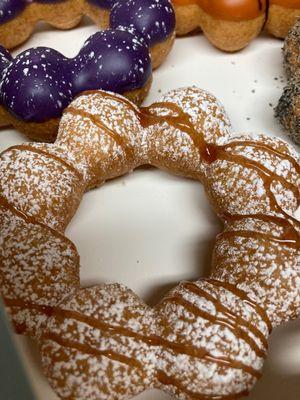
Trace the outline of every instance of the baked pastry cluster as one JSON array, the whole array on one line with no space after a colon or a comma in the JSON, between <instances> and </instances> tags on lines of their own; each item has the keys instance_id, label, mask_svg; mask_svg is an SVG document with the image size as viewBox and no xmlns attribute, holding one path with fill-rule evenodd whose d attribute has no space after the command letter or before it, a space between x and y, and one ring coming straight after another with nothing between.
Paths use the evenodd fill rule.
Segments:
<instances>
[{"instance_id":1,"label":"baked pastry cluster","mask_svg":"<svg viewBox=\"0 0 300 400\"><path fill-rule=\"evenodd\" d=\"M104 29L115 29L121 26L134 28L139 34L143 34L150 47L167 40L172 41L175 20L172 6L169 0L128 0L124 1L112 0L35 0L31 1L23 0L4 0L0 6L0 41L1 45L8 49L14 48L27 40L32 33L37 23L42 20L59 29L69 29L74 27L79 24L84 15L88 16L97 25ZM161 55L157 54L158 59Z\"/></svg>"},{"instance_id":2,"label":"baked pastry cluster","mask_svg":"<svg viewBox=\"0 0 300 400\"><path fill-rule=\"evenodd\" d=\"M285 38L289 30L300 16L300 0L237 0L233 1L225 0L173 0L177 20L176 29L177 35L183 35L200 28L211 42L217 47L226 51L236 51L243 48L260 33L263 28L273 35L280 38Z\"/></svg>"},{"instance_id":3,"label":"baked pastry cluster","mask_svg":"<svg viewBox=\"0 0 300 400\"><path fill-rule=\"evenodd\" d=\"M288 79L288 83L284 90L282 95L276 108L275 114L284 128L288 131L289 135L295 143L300 144L300 19L291 30L286 38L283 50L284 56L284 66Z\"/></svg>"},{"instance_id":4,"label":"baked pastry cluster","mask_svg":"<svg viewBox=\"0 0 300 400\"><path fill-rule=\"evenodd\" d=\"M0 251L0 285L3 298L17 331L35 337L39 343L44 371L56 393L63 399L127 399L149 388L158 388L180 399L233 399L246 395L260 376L267 349L267 341L271 328L297 317L300 311L299 242L299 223L294 215L299 203L300 164L296 152L283 141L263 135L233 135L225 110L211 94L194 87L171 91L149 107L139 108L122 96L102 91L87 92L76 98L64 112L55 144L32 143L11 147L0 155L0 236L2 240ZM78 207L85 191L144 164L150 164L182 176L196 179L203 183L211 203L224 225L223 231L216 239L210 277L192 282L182 282L151 309L131 290L117 283L80 288L79 273L79 259L75 246L64 235L64 230Z\"/></svg>"},{"instance_id":5,"label":"baked pastry cluster","mask_svg":"<svg viewBox=\"0 0 300 400\"><path fill-rule=\"evenodd\" d=\"M106 30L98 32L89 38L75 57L70 59L53 49L44 47L30 48L13 58L4 48L0 46L0 86L0 126L12 125L20 131L31 135L32 139L44 141L54 141L57 133L59 119L65 107L80 93L87 90L101 89L123 94L137 103L141 103L150 89L152 77L152 68L156 68L165 59L173 44L175 33L175 16L170 0L154 0L102 1L91 2L74 0L29 2L21 0L9 0L0 5L0 44L11 47L26 39L33 28L35 22L42 18L52 22L58 26L67 28L78 22L83 14L87 14ZM7 43L6 37L15 42ZM20 2L25 8L20 9Z\"/></svg>"}]
</instances>

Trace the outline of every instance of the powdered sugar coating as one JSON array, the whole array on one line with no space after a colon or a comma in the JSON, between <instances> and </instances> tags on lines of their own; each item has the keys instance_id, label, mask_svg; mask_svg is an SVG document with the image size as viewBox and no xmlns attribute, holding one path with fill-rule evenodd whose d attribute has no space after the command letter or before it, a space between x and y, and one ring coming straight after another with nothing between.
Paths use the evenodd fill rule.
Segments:
<instances>
[{"instance_id":1,"label":"powdered sugar coating","mask_svg":"<svg viewBox=\"0 0 300 400\"><path fill-rule=\"evenodd\" d=\"M47 315L42 310L30 308L32 303L41 306L53 306L73 291L79 287L79 258L75 246L62 235L58 235L45 226L28 222L21 214L17 215L0 206L0 233L1 263L0 284L2 296L7 300L16 299L24 304L20 306L7 303L12 320L18 332L32 336L38 336L47 319Z\"/></svg>"},{"instance_id":2,"label":"powdered sugar coating","mask_svg":"<svg viewBox=\"0 0 300 400\"><path fill-rule=\"evenodd\" d=\"M61 304L64 318L62 323L61 310L50 319L41 349L45 373L50 377L50 383L57 388L61 398L73 397L95 399L101 396L108 399L119 398L123 399L139 393L147 388L156 387L184 399L190 399L189 392L200 393L209 396L217 393L221 396L243 391L254 384L255 378L241 368L228 368L198 355L205 350L213 357L229 359L239 361L247 368L247 365L255 371L260 371L263 359L257 356L251 347L228 326L221 326L217 321L214 325L207 320L191 313L180 305L172 304L167 298L153 310L147 306L131 291L125 287L117 284L110 284L81 290ZM203 297L197 296L181 286L170 293L170 297L176 293L196 307L200 311L209 309L211 315L221 319L227 317L206 300L205 293L220 296L209 282L199 281L195 286L204 289ZM243 312L243 317L252 324L255 318L267 337L266 326L253 309L244 305L238 297L226 290L222 291L222 304L233 312L241 308ZM176 385L164 384L165 373ZM92 352L106 352L106 356L93 354ZM77 374L79 364L85 373ZM89 385L86 387L86 376L89 376ZM62 387L59 382L62 378L65 383ZM177 391L176 384L182 389ZM123 358L116 359L115 354Z\"/></svg>"},{"instance_id":3,"label":"powdered sugar coating","mask_svg":"<svg viewBox=\"0 0 300 400\"><path fill-rule=\"evenodd\" d=\"M139 165L149 163L172 172L200 180L204 183L212 204L225 224L225 230L216 241L211 278L191 283L182 283L153 308L149 308L131 290L117 284L81 289L70 279L70 295L52 307L46 326L35 318L34 308L16 311L15 323L22 319L40 340L44 369L53 387L61 398L94 399L126 399L148 388L157 387L183 400L201 396L222 398L244 396L260 376L270 328L299 315L299 226L293 215L299 203L299 161L294 151L282 141L259 135L237 137L232 135L229 121L223 108L212 95L197 88L181 88L164 96L163 101L141 110L121 96L102 91L87 93L75 99L63 116L55 144L34 144L18 146L3 153L0 162L2 196L12 205L34 217L32 224L47 224L62 231L79 204L83 191L95 186L108 179L125 173ZM5 288L13 288L13 277L6 273L11 259L5 253L7 269L0 273ZM37 263L47 263L47 250ZM30 292L27 300L35 303L35 296ZM53 197L54 206L47 198L46 193ZM28 197L29 201L24 203L20 194ZM31 194L36 193L36 207ZM50 167L53 175L46 175ZM182 125L177 117L184 118ZM62 248L66 251L69 241Z\"/></svg>"},{"instance_id":4,"label":"powdered sugar coating","mask_svg":"<svg viewBox=\"0 0 300 400\"><path fill-rule=\"evenodd\" d=\"M67 224L70 220L77 208L83 193L84 187L79 175L58 160L50 157L46 154L39 154L34 151L34 146L23 149L17 147L5 152L4 152L0 160L0 186L1 196L23 213L36 218L36 220L56 230L63 232ZM56 179L59 175L60 179Z\"/></svg>"}]
</instances>

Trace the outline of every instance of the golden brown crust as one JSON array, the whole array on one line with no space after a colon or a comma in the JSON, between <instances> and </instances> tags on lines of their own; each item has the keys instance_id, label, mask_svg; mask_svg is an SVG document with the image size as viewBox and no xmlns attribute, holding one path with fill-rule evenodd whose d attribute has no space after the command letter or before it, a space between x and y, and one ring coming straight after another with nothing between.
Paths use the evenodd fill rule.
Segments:
<instances>
[{"instance_id":1,"label":"golden brown crust","mask_svg":"<svg viewBox=\"0 0 300 400\"><path fill-rule=\"evenodd\" d=\"M54 4L50 4L33 2L26 7L22 14L0 26L0 39L1 45L8 49L14 48L27 40L31 34L37 22L42 20L59 29L69 29L73 28L79 24L82 17L82 13L78 6L78 0L67 0Z\"/></svg>"},{"instance_id":2,"label":"golden brown crust","mask_svg":"<svg viewBox=\"0 0 300 400\"><path fill-rule=\"evenodd\" d=\"M273 35L277 37L282 39L286 37L289 31L300 17L300 8L296 9L289 8L274 4L270 6L269 11L268 20L266 26L267 31Z\"/></svg>"},{"instance_id":3,"label":"golden brown crust","mask_svg":"<svg viewBox=\"0 0 300 400\"><path fill-rule=\"evenodd\" d=\"M175 38L175 31L174 34L173 34L167 38L164 42L159 43L155 45L150 49L152 64L152 68L155 69L160 65L167 56L171 50L172 49Z\"/></svg>"},{"instance_id":4,"label":"golden brown crust","mask_svg":"<svg viewBox=\"0 0 300 400\"><path fill-rule=\"evenodd\" d=\"M294 25L296 19L300 17L300 5L294 8L276 4L266 5L264 1L260 6L260 2L253 0L246 2L242 1L233 5L229 2L225 2L227 7L218 9L219 5L218 2L211 2L191 1L182 1L174 2L174 6L177 20L176 27L176 31L177 35L184 35L195 30L200 28L211 42L218 48L225 51L236 51L241 49L248 45L250 41L256 37L266 24L266 29L272 34L280 38L284 38L287 34L289 29ZM247 3L250 8L243 11L244 4L241 3Z\"/></svg>"},{"instance_id":5,"label":"golden brown crust","mask_svg":"<svg viewBox=\"0 0 300 400\"><path fill-rule=\"evenodd\" d=\"M66 110L60 123L58 137L54 144L37 143L15 146L3 152L0 157L0 235L4 244L0 249L0 280L1 290L13 321L19 330L35 336L39 340L44 371L56 393L63 399L127 399L149 388L159 388L180 399L211 399L229 400L246 395L260 376L267 349L267 339L272 327L300 315L299 274L300 224L294 215L299 205L300 164L296 152L282 140L261 135L233 135L225 110L213 95L194 87L171 90L158 102L141 109L122 96L102 91L87 92L75 99ZM80 203L84 191L108 179L117 177L145 163L203 182L211 203L224 225L224 230L217 238L214 251L213 272L209 278L180 283L156 307L150 308L132 291L120 284L106 284L89 288L78 288L78 260L76 249L63 234L66 227Z\"/></svg>"},{"instance_id":6,"label":"golden brown crust","mask_svg":"<svg viewBox=\"0 0 300 400\"><path fill-rule=\"evenodd\" d=\"M199 28L199 22L201 19L202 13L201 15L201 10L198 5L194 4L187 5L183 6L177 5L175 2L174 7L176 15L176 35L180 36L185 35L189 33L194 31Z\"/></svg>"},{"instance_id":7,"label":"golden brown crust","mask_svg":"<svg viewBox=\"0 0 300 400\"><path fill-rule=\"evenodd\" d=\"M218 48L225 51L232 52L240 50L246 46L261 32L265 19L264 14L254 19L247 21L231 21L216 19L208 14L203 12L202 17L201 28L208 39Z\"/></svg>"},{"instance_id":8,"label":"golden brown crust","mask_svg":"<svg viewBox=\"0 0 300 400\"><path fill-rule=\"evenodd\" d=\"M49 120L45 122L40 123L32 122L25 122L16 118L7 111L4 107L0 105L0 126L3 127L12 126L19 131L32 140L36 141L45 142L54 142L56 138L59 124L59 118ZM141 104L147 95L151 87L152 81L152 76L147 82L144 87L130 91L124 93L123 95L130 100L139 106Z\"/></svg>"}]
</instances>

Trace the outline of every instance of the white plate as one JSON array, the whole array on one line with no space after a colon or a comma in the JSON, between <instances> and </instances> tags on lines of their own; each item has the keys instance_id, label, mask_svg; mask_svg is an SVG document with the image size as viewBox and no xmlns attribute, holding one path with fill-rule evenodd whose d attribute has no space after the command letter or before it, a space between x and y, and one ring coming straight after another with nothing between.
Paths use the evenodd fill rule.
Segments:
<instances>
[{"instance_id":1,"label":"white plate","mask_svg":"<svg viewBox=\"0 0 300 400\"><path fill-rule=\"evenodd\" d=\"M210 208L200 184L194 181L181 179L151 168L145 168L106 184L102 188L86 194L75 217L67 230L67 234L76 245L81 256L81 277L83 285L105 281L119 281L132 288L152 305L169 289L182 279L195 279L209 273L211 253L216 233L220 230L220 225ZM146 103L158 100L160 93L179 86L196 85L212 92L224 103L233 124L234 130L238 132L259 131L286 138L273 116L273 107L277 102L283 87L283 76L281 50L282 42L270 37L262 37L252 42L248 48L237 54L226 54L214 49L201 34L189 38L177 39L173 50L167 60L154 74L153 86ZM248 400L300 400L300 320L274 331L270 346L270 355L266 363L263 377ZM39 45L52 46L69 56L75 55L86 38L97 30L93 25L86 23L78 29L64 32L54 31L42 25L37 33L21 49ZM29 339L17 338L30 377L39 400L57 400L41 372L37 349ZM0 150L26 141L23 136L11 129L0 130ZM159 391L151 391L138 396L139 400L165 400L171 398Z\"/></svg>"}]
</instances>

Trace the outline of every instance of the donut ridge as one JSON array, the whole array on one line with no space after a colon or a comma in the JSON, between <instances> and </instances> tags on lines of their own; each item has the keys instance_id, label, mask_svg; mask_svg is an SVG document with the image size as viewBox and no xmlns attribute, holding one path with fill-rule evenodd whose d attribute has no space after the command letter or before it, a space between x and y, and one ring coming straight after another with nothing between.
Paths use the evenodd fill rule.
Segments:
<instances>
[{"instance_id":1,"label":"donut ridge","mask_svg":"<svg viewBox=\"0 0 300 400\"><path fill-rule=\"evenodd\" d=\"M90 91L76 98L64 113L55 144L31 143L11 147L0 155L0 225L2 242L0 277L1 293L12 320L18 332L31 335L39 341L44 371L56 393L62 398L93 399L127 399L147 389L158 388L180 399L234 399L246 395L260 376L267 349L267 340L272 328L297 317L300 311L299 238L300 225L294 214L299 206L300 164L296 151L284 141L261 134L233 134L225 110L213 95L194 87L172 90L149 107L139 108L122 96L102 91ZM203 183L211 203L224 225L224 230L216 239L210 276L193 282L182 282L170 292L153 308L149 307L131 290L117 283L97 285L89 288L80 287L78 255L76 249L64 235L64 230L78 207L84 192L143 164L150 164L179 175L196 179Z\"/></svg>"}]
</instances>

